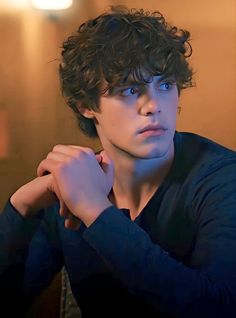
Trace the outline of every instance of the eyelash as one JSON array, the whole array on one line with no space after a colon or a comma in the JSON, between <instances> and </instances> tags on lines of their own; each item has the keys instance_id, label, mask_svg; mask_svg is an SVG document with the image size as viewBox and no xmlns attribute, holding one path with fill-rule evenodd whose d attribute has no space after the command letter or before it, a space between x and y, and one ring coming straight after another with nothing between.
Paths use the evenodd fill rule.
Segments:
<instances>
[{"instance_id":1,"label":"eyelash","mask_svg":"<svg viewBox=\"0 0 236 318\"><path fill-rule=\"evenodd\" d=\"M140 95L141 91L142 90L138 87L128 87L130 88L126 88L119 91L119 95L125 97L132 96L136 94ZM130 94L125 95L124 93L129 90L134 90L132 89L137 90L135 93L128 95Z\"/></svg>"},{"instance_id":2,"label":"eyelash","mask_svg":"<svg viewBox=\"0 0 236 318\"><path fill-rule=\"evenodd\" d=\"M137 95L140 96L144 90L142 87L137 87L133 86L135 87L130 87L123 89L122 89L118 91L118 95L123 96L121 97L125 97L134 96L135 94L139 94ZM157 88L162 91L167 91L171 90L171 89L176 83L173 81L167 81L165 82L161 82L158 84L159 88ZM124 94L124 93L129 90L133 90L131 89L135 89L138 91L132 94L126 94L128 95ZM170 87L166 89L160 89L160 88L163 85L167 85Z\"/></svg>"},{"instance_id":3,"label":"eyelash","mask_svg":"<svg viewBox=\"0 0 236 318\"><path fill-rule=\"evenodd\" d=\"M160 83L160 87L162 85L169 85L169 88L165 90L170 90L175 84L175 82L173 81L169 81L167 82Z\"/></svg>"}]
</instances>

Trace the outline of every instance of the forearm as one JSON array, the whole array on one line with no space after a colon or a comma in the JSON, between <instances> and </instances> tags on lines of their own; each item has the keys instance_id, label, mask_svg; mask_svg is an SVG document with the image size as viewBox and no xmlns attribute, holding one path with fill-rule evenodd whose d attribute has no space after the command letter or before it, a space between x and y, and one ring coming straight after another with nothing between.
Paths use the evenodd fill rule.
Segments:
<instances>
[{"instance_id":1,"label":"forearm","mask_svg":"<svg viewBox=\"0 0 236 318\"><path fill-rule=\"evenodd\" d=\"M0 244L0 303L3 299L3 305L10 309L18 311L9 318L14 316L21 317L20 312L26 310L32 301L44 288L48 286L55 275L61 268L63 263L63 259L59 243L57 229L57 221L56 217L58 208L58 204L46 210L41 210L36 217L23 217L8 203L0 217L0 233L1 237Z\"/></svg>"},{"instance_id":2,"label":"forearm","mask_svg":"<svg viewBox=\"0 0 236 318\"><path fill-rule=\"evenodd\" d=\"M85 231L84 236L85 240L93 247L109 266L114 273L123 283L126 287L145 299L150 304L158 309L161 307L166 311L170 311L183 317L200 317L194 314L202 315L206 312L217 315L220 311L225 312L232 306L232 294L227 282L221 283L209 275L205 274L199 270L190 268L177 261L173 258L156 244L153 244L146 232L127 218L114 208L114 211L109 210L105 211L98 220L90 228Z\"/></svg>"},{"instance_id":3,"label":"forearm","mask_svg":"<svg viewBox=\"0 0 236 318\"><path fill-rule=\"evenodd\" d=\"M6 205L3 212L0 215L0 265L0 275L4 270L5 268L13 264L18 264L24 262L29 244L36 230L40 224L42 215L39 214L37 218L26 218L21 215L12 205L9 201Z\"/></svg>"}]
</instances>

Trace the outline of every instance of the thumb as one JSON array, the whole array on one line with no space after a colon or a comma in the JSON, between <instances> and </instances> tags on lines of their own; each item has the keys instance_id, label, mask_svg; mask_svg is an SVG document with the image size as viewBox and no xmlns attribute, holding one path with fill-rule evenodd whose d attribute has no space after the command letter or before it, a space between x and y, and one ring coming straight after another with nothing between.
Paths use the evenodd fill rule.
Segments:
<instances>
[{"instance_id":1,"label":"thumb","mask_svg":"<svg viewBox=\"0 0 236 318\"><path fill-rule=\"evenodd\" d=\"M54 178L53 178L52 174L49 174L48 177L50 178L50 182L48 186L48 190L55 194L58 200L59 200L60 206L59 213L61 216L65 216L66 214L67 208L64 202L64 201L61 196L57 183L56 183Z\"/></svg>"},{"instance_id":2,"label":"thumb","mask_svg":"<svg viewBox=\"0 0 236 318\"><path fill-rule=\"evenodd\" d=\"M102 168L107 177L108 177L110 188L113 186L114 180L114 164L112 160L107 154L104 150L100 153L100 154L102 158L100 165Z\"/></svg>"}]
</instances>

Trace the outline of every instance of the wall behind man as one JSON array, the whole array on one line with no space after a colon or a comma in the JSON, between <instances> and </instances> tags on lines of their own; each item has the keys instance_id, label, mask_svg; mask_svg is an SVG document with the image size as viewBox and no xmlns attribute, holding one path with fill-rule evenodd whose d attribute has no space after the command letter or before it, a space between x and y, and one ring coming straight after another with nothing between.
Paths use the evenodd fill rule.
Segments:
<instances>
[{"instance_id":1,"label":"wall behind man","mask_svg":"<svg viewBox=\"0 0 236 318\"><path fill-rule=\"evenodd\" d=\"M4 152L0 159L1 186L0 197L0 206L2 207L6 199L20 185L35 176L35 170L39 162L56 143L88 145L97 150L100 146L99 142L89 140L78 131L75 119L71 112L65 104L60 92L57 71L61 43L83 20L94 16L100 13L110 4L122 4L132 7L143 7L151 11L160 10L171 23L191 31L192 36L193 55L190 60L196 72L194 78L197 87L184 91L180 99L181 113L179 117L177 126L178 130L191 131L201 134L223 144L228 147L236 149L236 12L236 0L201 0L195 1L151 0L143 2L142 0L107 1L85 0L75 0L72 8L63 13L54 14L35 10L26 5L27 0L21 1L25 3L21 8L18 0L18 7L9 6L10 1L2 0L0 6L0 31L1 39L0 62L0 116L4 117L6 130L3 135L7 136L8 146L3 141Z\"/></svg>"}]
</instances>

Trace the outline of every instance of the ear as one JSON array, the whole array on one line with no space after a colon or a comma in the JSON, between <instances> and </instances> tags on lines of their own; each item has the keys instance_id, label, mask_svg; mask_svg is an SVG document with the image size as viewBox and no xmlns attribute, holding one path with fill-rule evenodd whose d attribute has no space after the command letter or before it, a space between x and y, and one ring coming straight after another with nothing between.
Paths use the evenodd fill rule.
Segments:
<instances>
[{"instance_id":1,"label":"ear","mask_svg":"<svg viewBox=\"0 0 236 318\"><path fill-rule=\"evenodd\" d=\"M88 109L84 107L78 103L77 104L77 108L80 113L85 117L89 119L91 119L95 117L94 112L93 110Z\"/></svg>"}]
</instances>

